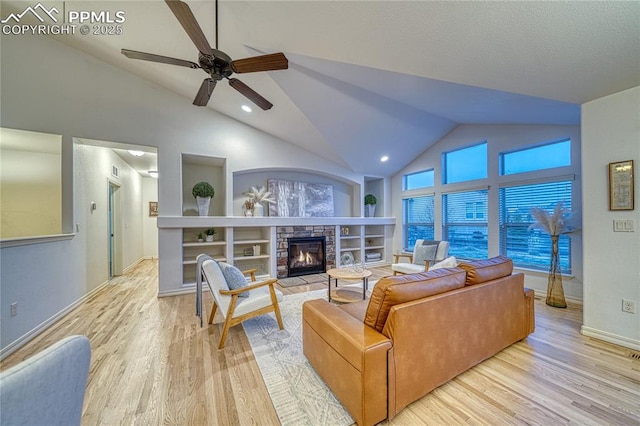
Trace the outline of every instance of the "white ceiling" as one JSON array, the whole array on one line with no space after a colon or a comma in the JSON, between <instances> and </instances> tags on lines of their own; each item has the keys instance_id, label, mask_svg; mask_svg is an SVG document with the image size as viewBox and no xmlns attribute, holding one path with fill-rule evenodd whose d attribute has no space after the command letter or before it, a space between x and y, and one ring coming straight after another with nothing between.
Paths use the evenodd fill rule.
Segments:
<instances>
[{"instance_id":1,"label":"white ceiling","mask_svg":"<svg viewBox=\"0 0 640 426\"><path fill-rule=\"evenodd\" d=\"M208 107L344 165L353 171L372 176L387 176L396 172L461 123L528 124L579 124L579 104L640 85L640 2L521 1L243 1L219 1L219 48L235 59L278 51L284 52L289 60L289 69L275 72L234 75L275 104L271 110L245 113L239 107L248 101L223 82L217 86ZM121 48L153 53L197 62L197 50L163 1L66 1L66 9L126 11L122 36L61 36L57 39L184 96L184 102L191 103L205 75L203 71L128 59L119 53ZM214 1L187 1L210 42L214 46ZM382 154L391 156L387 164L378 162ZM26 3L2 2L19 9Z\"/></svg>"}]
</instances>

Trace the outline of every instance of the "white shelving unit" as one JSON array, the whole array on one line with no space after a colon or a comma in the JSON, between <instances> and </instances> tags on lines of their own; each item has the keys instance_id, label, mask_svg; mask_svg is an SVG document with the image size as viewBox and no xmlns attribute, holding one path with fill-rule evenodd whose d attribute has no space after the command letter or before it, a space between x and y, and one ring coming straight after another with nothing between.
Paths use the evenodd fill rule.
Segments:
<instances>
[{"instance_id":1,"label":"white shelving unit","mask_svg":"<svg viewBox=\"0 0 640 426\"><path fill-rule=\"evenodd\" d=\"M366 264L379 263L385 261L385 227L381 225L364 225L364 244L365 262Z\"/></svg>"},{"instance_id":2,"label":"white shelving unit","mask_svg":"<svg viewBox=\"0 0 640 426\"><path fill-rule=\"evenodd\" d=\"M269 275L270 271L271 247L271 227L238 227L233 229L233 262L238 268L243 270L255 268L258 269L257 275Z\"/></svg>"},{"instance_id":3,"label":"white shelving unit","mask_svg":"<svg viewBox=\"0 0 640 426\"><path fill-rule=\"evenodd\" d=\"M366 252L378 250L383 253L379 265L389 261L390 251L388 253L395 218L294 218L274 217L250 218L235 216L172 216L159 217L158 225L161 229L178 231L180 247L176 254L179 265L183 287L189 287L195 283L196 258L198 254L205 253L220 261L225 261L233 264L242 270L256 268L258 276L275 276L277 272L276 243L276 227L286 226L335 225L336 266L340 267L340 255L346 252L351 252L356 262L366 259ZM211 227L217 230L214 242L197 242L197 234ZM254 245L260 247L260 254L245 255L244 249L253 249ZM348 228L348 235L340 235L340 228ZM367 239L373 239L377 242L367 247ZM375 267L374 262L364 262Z\"/></svg>"},{"instance_id":4,"label":"white shelving unit","mask_svg":"<svg viewBox=\"0 0 640 426\"><path fill-rule=\"evenodd\" d=\"M351 253L353 257L353 261L356 263L360 263L362 259L362 225L343 225L338 227L337 233L340 237L339 240L339 246L338 250L339 256L336 260L337 267L344 266L342 260L344 254Z\"/></svg>"},{"instance_id":5,"label":"white shelving unit","mask_svg":"<svg viewBox=\"0 0 640 426\"><path fill-rule=\"evenodd\" d=\"M204 232L204 228L183 228L182 258L183 276L183 283L195 283L195 273L196 257L201 253L207 254L219 261L227 261L227 243L224 238L226 233L224 228L218 228L213 242L201 242L197 241L197 233Z\"/></svg>"}]
</instances>

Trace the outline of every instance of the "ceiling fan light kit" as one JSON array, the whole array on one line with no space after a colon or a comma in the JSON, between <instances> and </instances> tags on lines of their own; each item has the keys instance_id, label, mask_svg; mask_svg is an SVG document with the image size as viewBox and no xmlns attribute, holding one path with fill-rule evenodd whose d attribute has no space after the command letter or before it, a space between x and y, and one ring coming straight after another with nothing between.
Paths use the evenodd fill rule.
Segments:
<instances>
[{"instance_id":1,"label":"ceiling fan light kit","mask_svg":"<svg viewBox=\"0 0 640 426\"><path fill-rule=\"evenodd\" d=\"M187 4L179 0L164 0L199 52L198 63L159 55L125 49L120 50L122 54L129 58L186 67L194 69L199 68L206 72L210 77L204 79L193 102L196 106L206 106L218 81L227 79L230 86L250 100L263 110L269 110L274 105L237 78L231 78L231 74L281 70L288 68L288 60L282 52L234 60L225 53L217 49L217 38L215 49L211 47L190 8ZM216 1L216 35L218 30L217 15L217 0Z\"/></svg>"}]
</instances>

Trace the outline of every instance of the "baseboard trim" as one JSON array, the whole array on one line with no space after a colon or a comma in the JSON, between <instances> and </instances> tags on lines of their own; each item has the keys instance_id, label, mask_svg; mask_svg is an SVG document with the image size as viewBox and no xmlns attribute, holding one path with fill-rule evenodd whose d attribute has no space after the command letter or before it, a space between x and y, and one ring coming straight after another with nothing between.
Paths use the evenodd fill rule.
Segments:
<instances>
[{"instance_id":1,"label":"baseboard trim","mask_svg":"<svg viewBox=\"0 0 640 426\"><path fill-rule=\"evenodd\" d=\"M6 346L0 350L0 361L2 360L32 340L74 309L90 299L109 285L109 281L105 281L93 290L62 310L58 312L48 319L44 321L37 326Z\"/></svg>"},{"instance_id":2,"label":"baseboard trim","mask_svg":"<svg viewBox=\"0 0 640 426\"><path fill-rule=\"evenodd\" d=\"M140 263L147 259L147 258L143 256L136 261L135 261L124 269L122 272L122 276L123 275L129 272Z\"/></svg>"},{"instance_id":3,"label":"baseboard trim","mask_svg":"<svg viewBox=\"0 0 640 426\"><path fill-rule=\"evenodd\" d=\"M565 294L565 300L576 304L582 305L583 303L583 299L570 296L569 296ZM535 297L541 299L546 300L546 291L542 291L534 289L533 288Z\"/></svg>"},{"instance_id":4,"label":"baseboard trim","mask_svg":"<svg viewBox=\"0 0 640 426\"><path fill-rule=\"evenodd\" d=\"M589 327L583 326L581 328L581 334L621 346L636 350L640 350L640 340L631 339L611 333Z\"/></svg>"},{"instance_id":5,"label":"baseboard trim","mask_svg":"<svg viewBox=\"0 0 640 426\"><path fill-rule=\"evenodd\" d=\"M169 297L183 295L193 293L195 293L196 289L196 285L194 284L187 284L189 285L185 285L179 289L166 291L159 291L157 296L160 298L163 297Z\"/></svg>"}]
</instances>

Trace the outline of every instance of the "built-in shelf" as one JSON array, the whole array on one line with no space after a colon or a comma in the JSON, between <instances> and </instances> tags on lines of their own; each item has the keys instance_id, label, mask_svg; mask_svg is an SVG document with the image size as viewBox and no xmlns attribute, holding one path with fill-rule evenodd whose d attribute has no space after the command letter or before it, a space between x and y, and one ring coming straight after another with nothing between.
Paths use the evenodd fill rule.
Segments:
<instances>
[{"instance_id":1,"label":"built-in shelf","mask_svg":"<svg viewBox=\"0 0 640 426\"><path fill-rule=\"evenodd\" d=\"M236 256L234 257L234 261L243 260L248 260L265 259L269 259L270 257L270 255L266 254L265 255L249 256Z\"/></svg>"},{"instance_id":2,"label":"built-in shelf","mask_svg":"<svg viewBox=\"0 0 640 426\"><path fill-rule=\"evenodd\" d=\"M254 240L238 240L234 241L234 245L251 244L263 244L271 242L269 241L271 240L263 239L258 239Z\"/></svg>"},{"instance_id":3,"label":"built-in shelf","mask_svg":"<svg viewBox=\"0 0 640 426\"><path fill-rule=\"evenodd\" d=\"M226 241L215 241L213 242L187 242L183 243L183 247L203 247L218 246L222 246L226 245Z\"/></svg>"},{"instance_id":4,"label":"built-in shelf","mask_svg":"<svg viewBox=\"0 0 640 426\"><path fill-rule=\"evenodd\" d=\"M217 260L232 263L241 269L256 268L260 276L273 276L277 275L276 240L276 230L278 226L335 226L336 253L352 252L355 262L361 262L364 258L367 265L383 264L390 255L385 247L390 244L386 235L391 235L391 226L395 225L395 218L294 218L269 217L253 218L248 217L194 216L183 216L179 217L159 217L157 227L165 229L180 229L182 236L182 254L181 265L183 273L183 284L195 283L195 273L196 257L202 253L207 254ZM216 240L212 242L202 242L194 241L199 233L213 226L217 231ZM366 253L379 252L382 258L366 262ZM252 248L260 255L243 255ZM339 267L340 256L336 256L336 262ZM346 235L341 235L341 229L345 229Z\"/></svg>"}]
</instances>

